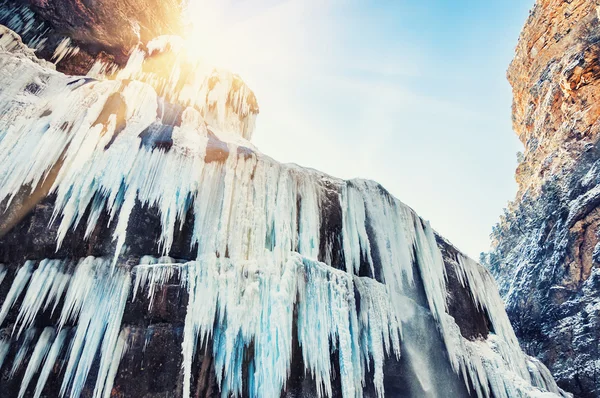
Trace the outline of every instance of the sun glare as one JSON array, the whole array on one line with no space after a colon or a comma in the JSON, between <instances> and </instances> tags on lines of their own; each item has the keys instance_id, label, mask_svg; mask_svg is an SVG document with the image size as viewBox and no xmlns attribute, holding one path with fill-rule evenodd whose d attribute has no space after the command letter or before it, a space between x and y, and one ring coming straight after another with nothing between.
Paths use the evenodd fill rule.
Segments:
<instances>
[{"instance_id":1,"label":"sun glare","mask_svg":"<svg viewBox=\"0 0 600 398\"><path fill-rule=\"evenodd\" d=\"M245 48L252 40L252 32L248 31L240 34L240 22L233 18L226 2L199 0L189 0L184 7L184 41L188 56L199 59L218 68L225 68L234 72L243 66Z\"/></svg>"}]
</instances>

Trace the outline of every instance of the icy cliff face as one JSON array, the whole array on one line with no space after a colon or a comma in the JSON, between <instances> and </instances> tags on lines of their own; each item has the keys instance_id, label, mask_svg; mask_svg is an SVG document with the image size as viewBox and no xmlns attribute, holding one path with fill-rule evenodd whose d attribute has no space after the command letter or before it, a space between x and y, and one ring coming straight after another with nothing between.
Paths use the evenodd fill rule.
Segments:
<instances>
[{"instance_id":1,"label":"icy cliff face","mask_svg":"<svg viewBox=\"0 0 600 398\"><path fill-rule=\"evenodd\" d=\"M598 98L600 88L598 55L600 51L600 23L596 2L540 0L536 3L522 32L514 59L508 72L514 95L513 111L514 129L526 148L516 172L519 192L492 233L497 245L488 258L491 269L498 281L512 323L524 349L544 362L562 387L582 397L600 396L600 352L597 347L600 336L600 254L599 171L600 151L598 147L600 106Z\"/></svg>"},{"instance_id":2,"label":"icy cliff face","mask_svg":"<svg viewBox=\"0 0 600 398\"><path fill-rule=\"evenodd\" d=\"M522 353L490 274L434 233L430 225L373 181L345 181L293 165L280 164L258 152L249 141L257 102L239 78L219 71L201 80L195 73L183 79L170 72L186 69L169 60L169 74L155 74L151 49L135 52L125 68L108 73L101 65L93 70L95 78L64 76L5 44L0 49L0 238L0 388L11 396L130 397L180 396L319 397L512 397L562 395L545 366Z\"/></svg>"}]
</instances>

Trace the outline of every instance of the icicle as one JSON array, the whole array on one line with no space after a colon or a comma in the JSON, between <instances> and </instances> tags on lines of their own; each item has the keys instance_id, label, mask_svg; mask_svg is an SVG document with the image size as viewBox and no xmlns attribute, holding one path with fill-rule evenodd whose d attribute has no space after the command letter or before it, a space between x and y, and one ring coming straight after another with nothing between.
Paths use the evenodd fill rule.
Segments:
<instances>
[{"instance_id":1,"label":"icicle","mask_svg":"<svg viewBox=\"0 0 600 398\"><path fill-rule=\"evenodd\" d=\"M110 366L113 350L118 338L124 307L129 294L130 284L130 273L117 269L110 273L107 260L87 258L78 268L73 277L65 302L61 319L69 319L75 310L79 312L79 319L60 392L62 397L70 389L70 397L76 398L80 395L97 352L100 347L100 356L99 371L94 390L95 396L101 396ZM93 268L96 272L90 272L90 263ZM79 268L85 269L82 273L78 274Z\"/></svg>"},{"instance_id":2,"label":"icicle","mask_svg":"<svg viewBox=\"0 0 600 398\"><path fill-rule=\"evenodd\" d=\"M481 266L471 259L459 253L457 257L458 261L457 268L457 274L462 285L468 288L480 309L484 310L488 313L493 326L493 330L504 340L510 345L520 352L519 344L513 329L506 313L504 304L499 294L494 280L488 270ZM524 372L526 367L521 367Z\"/></svg>"},{"instance_id":3,"label":"icicle","mask_svg":"<svg viewBox=\"0 0 600 398\"><path fill-rule=\"evenodd\" d=\"M400 358L400 347L401 325L394 308L392 306L384 286L372 279L354 277L354 283L360 296L360 313L358 318L360 323L361 337L361 342L365 364L364 366L368 367L370 356L374 360L374 382L378 398L382 398L384 394L384 381L383 368L385 357L389 355L392 350L396 358Z\"/></svg>"},{"instance_id":4,"label":"icicle","mask_svg":"<svg viewBox=\"0 0 600 398\"><path fill-rule=\"evenodd\" d=\"M57 243L60 248L68 230L79 225L88 207L92 207L85 230L85 237L92 232L104 207L118 219L114 237L116 242L115 259L119 256L126 239L129 216L136 202L158 207L163 228L160 243L163 252L168 254L173 240L173 232L177 220L181 221L190 202L199 192L198 183L204 164L208 134L206 123L218 125L210 130L223 139L234 141L230 149L236 161L238 143L251 147L248 142L230 137L228 133L234 129L249 138L257 110L252 92L235 76L225 72L200 72L199 68L189 69L204 74L186 77L182 85L177 74L169 77L170 81L164 88L170 90L180 87L182 92L160 93L173 100L179 99L183 107L180 126L170 126L174 150L169 152L140 145L140 135L157 121L159 103L164 114L164 102L150 85L139 82L73 80L53 72L41 79L42 72L11 60L28 74L11 71L13 76L22 76L3 89L3 95L11 93L2 104L6 122L0 122L0 201L15 194L24 185L36 186L54 165L61 166L52 188L57 195L53 220L60 220ZM124 79L138 78L156 83L154 73L141 72L145 54L138 50L133 53L127 67L118 75ZM17 102L13 98L25 88L29 81L43 81L46 89ZM116 114L103 115L113 104L118 97L126 119L117 126ZM55 56L58 60L69 52L69 43L66 39L57 47ZM21 159L21 153L31 154L28 160ZM308 195L304 205L311 206ZM62 101L52 101L58 95ZM246 170L251 171L252 160Z\"/></svg>"},{"instance_id":5,"label":"icicle","mask_svg":"<svg viewBox=\"0 0 600 398\"><path fill-rule=\"evenodd\" d=\"M30 283L21 305L17 319L13 328L13 332L19 325L18 337L23 330L29 327L42 307L47 308L50 303L54 302L56 306L62 295L68 276L63 273L63 262L60 260L50 260L46 259L41 261L37 269L33 272Z\"/></svg>"},{"instance_id":6,"label":"icicle","mask_svg":"<svg viewBox=\"0 0 600 398\"><path fill-rule=\"evenodd\" d=\"M493 342L493 347L507 363L510 370L527 383L533 382L537 386L555 392L557 387L551 384L537 384L535 380L538 374L531 372L530 359L523 354L504 308L504 304L499 294L492 276L489 272L471 259L459 253L457 257L457 262L455 268L461 284L469 289L478 307L487 313L495 333L498 337Z\"/></svg>"},{"instance_id":7,"label":"icicle","mask_svg":"<svg viewBox=\"0 0 600 398\"><path fill-rule=\"evenodd\" d=\"M92 257L88 257L78 264L71 278L71 282L66 293L62 309L58 323L60 330L68 321L77 319L79 315L88 293L93 291L94 283L94 269L95 263L99 262L103 264L102 260L97 260Z\"/></svg>"},{"instance_id":8,"label":"icicle","mask_svg":"<svg viewBox=\"0 0 600 398\"><path fill-rule=\"evenodd\" d=\"M7 269L4 265L5 264L0 264L0 285L1 285L4 279L7 274L8 270Z\"/></svg>"},{"instance_id":9,"label":"icicle","mask_svg":"<svg viewBox=\"0 0 600 398\"><path fill-rule=\"evenodd\" d=\"M131 285L129 272L119 269L110 272L108 260L89 257L79 263L72 276L63 273L64 263L58 260L42 260L39 266L32 276L20 309L17 315L15 326L19 325L19 331L26 330L25 336L13 362L11 377L16 372L28 353L30 343L35 333L34 329L25 329L34 319L42 307L46 308L60 300L68 283L58 324L60 331L53 344L54 328L47 328L43 331L30 359L19 395L23 396L32 378L48 353L47 358L41 371L36 388L36 397L40 394L66 339L67 329L62 329L66 322L77 320L77 326L69 352L67 365L61 389L61 397L70 390L70 397L75 398L79 397L96 355L100 351L97 377L94 392L96 398L102 397L110 386L116 371L114 361L115 355L120 356L124 348L118 340L122 316ZM33 262L28 262L18 271L5 304L7 308L19 296L32 272Z\"/></svg>"},{"instance_id":10,"label":"icicle","mask_svg":"<svg viewBox=\"0 0 600 398\"><path fill-rule=\"evenodd\" d=\"M183 397L190 397L191 372L193 359L196 351L198 335L201 335L200 345L204 343L204 339L212 332L212 327L216 314L217 297L215 277L212 275L216 266L217 257L208 257L202 261L204 266L195 265L195 266L188 265L188 277L186 282L189 294L182 347L183 355L183 368L184 372Z\"/></svg>"},{"instance_id":11,"label":"icicle","mask_svg":"<svg viewBox=\"0 0 600 398\"><path fill-rule=\"evenodd\" d=\"M0 369L2 369L2 366L10 350L10 339L8 338L4 338L0 339Z\"/></svg>"},{"instance_id":12,"label":"icicle","mask_svg":"<svg viewBox=\"0 0 600 398\"><path fill-rule=\"evenodd\" d=\"M427 222L423 223L418 216L415 220L416 244L417 259L427 297L428 303L433 316L443 327L442 316L447 313L447 304L446 299L447 295L446 288L446 275L445 266L439 249L437 245L433 231Z\"/></svg>"},{"instance_id":13,"label":"icicle","mask_svg":"<svg viewBox=\"0 0 600 398\"><path fill-rule=\"evenodd\" d=\"M495 397L504 398L537 396L549 391L557 395L545 393L551 396L560 396L560 391L556 384L545 386L542 385L538 386L533 385L527 380L522 378L519 374L514 372L509 359L504 357L499 349L499 345L505 344L499 337L491 334L486 341L464 341L464 349L469 358L468 362L465 362L472 382L477 388L476 392L478 397L482 398Z\"/></svg>"},{"instance_id":14,"label":"icicle","mask_svg":"<svg viewBox=\"0 0 600 398\"><path fill-rule=\"evenodd\" d=\"M291 360L292 328L293 310L298 297L298 339L307 369L316 379L319 396L332 396L330 354L335 346L339 353L340 374L344 397L361 397L364 378L364 361L375 357L375 372L379 395L383 396L383 357L393 351L397 357L400 350L400 326L390 304L385 287L375 282L359 281L366 311L370 310L373 314L362 313L360 322L356 311L353 280L351 275L310 259L291 254L281 273L273 273L275 255L268 255L258 264L253 263L237 264L212 256L187 265L189 301L185 325L183 347L184 363L184 395L188 397L191 365L198 344L203 345L209 336L213 337L216 375L221 388L226 395L238 396L242 393L241 375L243 352L251 341L254 346L254 357L249 360L254 366L254 371L248 375L248 383L255 389L250 391L252 396L278 397L285 385ZM362 347L358 336L367 336Z\"/></svg>"},{"instance_id":15,"label":"icicle","mask_svg":"<svg viewBox=\"0 0 600 398\"><path fill-rule=\"evenodd\" d=\"M34 394L34 398L39 398L41 395L44 387L51 372L54 367L57 360L63 348L65 341L70 329L66 328L60 331L54 341L47 355L43 366L39 374Z\"/></svg>"},{"instance_id":16,"label":"icicle","mask_svg":"<svg viewBox=\"0 0 600 398\"><path fill-rule=\"evenodd\" d=\"M343 227L342 234L345 260L347 272L357 273L360 267L361 255L366 258L371 268L371 271L374 276L374 267L371 255L371 249L369 239L366 230L366 216L364 202L361 196L356 193L354 189L346 184L343 184L340 200L343 212Z\"/></svg>"},{"instance_id":17,"label":"icicle","mask_svg":"<svg viewBox=\"0 0 600 398\"><path fill-rule=\"evenodd\" d=\"M361 180L351 180L342 190L341 201L343 208L343 233L344 253L349 255L346 260L347 269L357 270L361 255L366 258L373 270L372 250L377 250L385 284L392 290L403 290L403 276L409 284L413 284L412 265L413 260L411 251L415 236L414 225L412 211L382 192L380 187L374 183ZM373 235L369 238L366 227L370 225Z\"/></svg>"},{"instance_id":18,"label":"icicle","mask_svg":"<svg viewBox=\"0 0 600 398\"><path fill-rule=\"evenodd\" d=\"M0 310L0 326L3 323L9 311L14 305L27 285L33 271L34 263L33 261L27 261L17 272L10 289L4 301Z\"/></svg>"},{"instance_id":19,"label":"icicle","mask_svg":"<svg viewBox=\"0 0 600 398\"><path fill-rule=\"evenodd\" d=\"M70 46L71 41L70 38L64 38L59 44L55 50L54 54L53 54L52 58L55 62L56 63L60 62L63 58L69 55L73 51L73 47Z\"/></svg>"},{"instance_id":20,"label":"icicle","mask_svg":"<svg viewBox=\"0 0 600 398\"><path fill-rule=\"evenodd\" d=\"M26 358L29 351L31 342L35 336L37 330L33 329L28 329L25 334L25 335L17 352L15 355L13 362L13 365L9 374L9 378L13 377L20 367L22 363Z\"/></svg>"},{"instance_id":21,"label":"icicle","mask_svg":"<svg viewBox=\"0 0 600 398\"><path fill-rule=\"evenodd\" d=\"M307 176L299 176L298 195L300 199L299 220L298 228L299 232L298 245L298 252L305 257L315 260L319 259L320 229L321 222L320 215L320 198L316 190L317 182Z\"/></svg>"},{"instance_id":22,"label":"icicle","mask_svg":"<svg viewBox=\"0 0 600 398\"><path fill-rule=\"evenodd\" d=\"M303 358L306 369L315 378L318 396L332 397L330 346L330 332L333 320L328 312L322 309L330 308L330 295L327 286L327 274L325 270L319 267L305 267L299 279L299 297L297 323L298 327L298 339L301 344Z\"/></svg>"},{"instance_id":23,"label":"icicle","mask_svg":"<svg viewBox=\"0 0 600 398\"><path fill-rule=\"evenodd\" d=\"M541 389L560 395L561 393L549 370L538 360L535 358L529 358L528 365L529 371L531 375L533 385Z\"/></svg>"},{"instance_id":24,"label":"icicle","mask_svg":"<svg viewBox=\"0 0 600 398\"><path fill-rule=\"evenodd\" d=\"M48 353L55 335L55 330L51 327L46 327L41 334L35 347L29 359L29 362L22 380L18 395L18 398L22 398L24 395L31 380Z\"/></svg>"},{"instance_id":25,"label":"icicle","mask_svg":"<svg viewBox=\"0 0 600 398\"><path fill-rule=\"evenodd\" d=\"M184 333L183 351L184 359L184 396L188 396L191 364L195 352L198 336L201 346L211 334L213 339L217 379L224 393L238 396L242 393L241 376L243 352L251 341L254 345L254 370L248 377L249 383L256 389L249 392L252 396L269 397L279 397L288 377L291 358L293 309L299 289L297 285L299 266L310 273L313 268L320 268L324 279L308 280L306 289L319 289L324 297L331 297L331 305L319 305L304 293L299 297L306 297L306 302L300 304L299 325L299 341L302 347L307 347L305 360L310 364L322 364L310 369L322 383L328 383L331 376L329 367L330 340L336 341L340 354L340 369L346 397L360 396L362 391L361 382L364 376L360 363L360 350L358 340L358 322L354 308L354 290L351 277L342 272L306 259L304 263L298 255L291 255L281 271L274 273L277 255L266 256L258 263L235 264L225 259L217 259L214 255L187 265L189 300ZM324 339L314 340L313 321L316 317L323 320L333 318L332 322L323 327ZM316 341L326 346L319 350L309 344ZM312 359L317 354L322 360Z\"/></svg>"},{"instance_id":26,"label":"icicle","mask_svg":"<svg viewBox=\"0 0 600 398\"><path fill-rule=\"evenodd\" d=\"M353 280L350 275L310 260L304 259L305 284L299 287L298 322L298 339L302 349L303 359L308 371L316 378L318 396L332 396L330 353L333 348L330 343L336 344L339 354L340 375L342 386L342 393L344 397L362 397L362 384L364 380L364 370L360 356L362 351L359 345L359 327L355 305Z\"/></svg>"},{"instance_id":27,"label":"icicle","mask_svg":"<svg viewBox=\"0 0 600 398\"><path fill-rule=\"evenodd\" d=\"M141 264L134 267L132 271L135 275L135 278L133 288L133 296L132 300L135 300L138 291L147 288L148 292L147 296L149 300L149 311L152 309L156 288L165 284L176 275L180 276L184 266L180 264L175 264L174 261L169 261L171 262L158 264ZM161 258L161 262L165 261Z\"/></svg>"},{"instance_id":28,"label":"icicle","mask_svg":"<svg viewBox=\"0 0 600 398\"><path fill-rule=\"evenodd\" d=\"M107 367L101 368L94 392L94 398L110 398L115 377L121 360L127 349L127 342L129 334L129 329L123 329L120 334L112 352L106 355L111 358L110 362ZM104 380L104 384L102 386L102 380Z\"/></svg>"},{"instance_id":29,"label":"icicle","mask_svg":"<svg viewBox=\"0 0 600 398\"><path fill-rule=\"evenodd\" d=\"M331 331L331 337L338 340L340 374L342 387L342 395L345 397L362 397L362 386L364 383L364 370L361 366L360 350L358 340L358 323L355 306L354 290L351 278L347 275L332 272L330 275L330 294L332 306L330 310L334 326Z\"/></svg>"}]
</instances>

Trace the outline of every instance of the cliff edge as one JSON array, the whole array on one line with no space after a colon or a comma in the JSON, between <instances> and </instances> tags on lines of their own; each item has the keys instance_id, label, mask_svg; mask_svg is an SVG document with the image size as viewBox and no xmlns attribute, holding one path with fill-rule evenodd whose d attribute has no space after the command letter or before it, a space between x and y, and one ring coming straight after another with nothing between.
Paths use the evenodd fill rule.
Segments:
<instances>
[{"instance_id":1,"label":"cliff edge","mask_svg":"<svg viewBox=\"0 0 600 398\"><path fill-rule=\"evenodd\" d=\"M513 88L513 128L524 146L524 153L520 154L516 177L519 187L516 198L507 208L492 233L494 249L485 259L497 280L512 323L524 349L547 364L560 385L577 396L596 397L600 395L600 354L598 343L600 336L600 148L598 142L600 130L600 62L600 26L598 2L578 0L539 0L532 9L519 39L515 57L508 70L508 78Z\"/></svg>"}]
</instances>

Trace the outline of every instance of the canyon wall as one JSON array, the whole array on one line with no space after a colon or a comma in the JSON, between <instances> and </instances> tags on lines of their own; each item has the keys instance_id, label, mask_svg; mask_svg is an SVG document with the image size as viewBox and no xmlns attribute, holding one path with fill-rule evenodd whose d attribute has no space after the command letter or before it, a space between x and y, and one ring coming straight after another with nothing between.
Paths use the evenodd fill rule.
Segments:
<instances>
[{"instance_id":1,"label":"canyon wall","mask_svg":"<svg viewBox=\"0 0 600 398\"><path fill-rule=\"evenodd\" d=\"M600 353L598 343L600 336L600 148L598 141L600 130L600 26L598 2L579 0L539 0L532 9L519 39L515 57L508 70L508 78L513 88L513 128L524 146L516 173L519 189L515 200L510 204L493 230L494 250L484 258L498 281L512 323L524 349L545 362L563 388L581 397L596 397L600 395Z\"/></svg>"}]
</instances>

